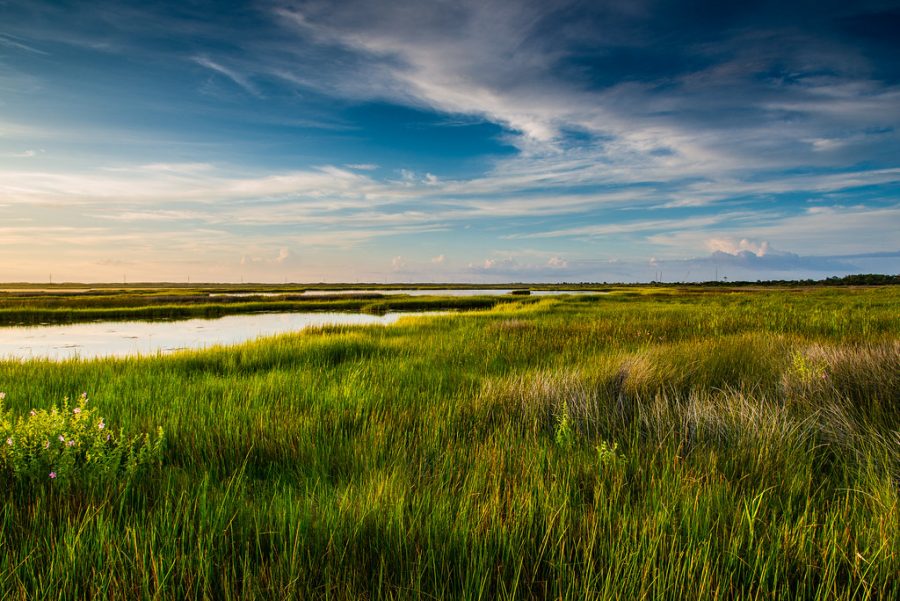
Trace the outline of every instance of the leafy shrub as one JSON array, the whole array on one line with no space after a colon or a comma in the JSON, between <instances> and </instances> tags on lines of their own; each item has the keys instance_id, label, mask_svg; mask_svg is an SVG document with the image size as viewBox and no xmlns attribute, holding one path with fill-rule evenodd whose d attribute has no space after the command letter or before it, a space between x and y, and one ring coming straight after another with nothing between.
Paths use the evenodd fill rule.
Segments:
<instances>
[{"instance_id":1,"label":"leafy shrub","mask_svg":"<svg viewBox=\"0 0 900 601\"><path fill-rule=\"evenodd\" d=\"M61 409L55 406L49 409L31 410L29 414L15 419L3 407L4 393L0 393L0 479L29 484L41 482L52 482L54 486L64 487L77 482L82 484L95 481L117 481L128 483L141 471L160 462L164 439L163 429L159 427L155 439L148 434L125 438L121 431L115 433L107 425L104 418L88 407L87 393L83 393L73 408L66 396Z\"/></svg>"}]
</instances>

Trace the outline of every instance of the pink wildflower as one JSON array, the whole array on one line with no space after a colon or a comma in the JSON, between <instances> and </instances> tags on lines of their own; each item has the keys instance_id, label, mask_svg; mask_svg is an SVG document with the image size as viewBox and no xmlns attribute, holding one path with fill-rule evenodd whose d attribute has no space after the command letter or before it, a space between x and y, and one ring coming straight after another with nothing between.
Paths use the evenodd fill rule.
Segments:
<instances>
[{"instance_id":1,"label":"pink wildflower","mask_svg":"<svg viewBox=\"0 0 900 601\"><path fill-rule=\"evenodd\" d=\"M67 446L70 447L74 446L76 444L74 440L70 440L67 442Z\"/></svg>"},{"instance_id":2,"label":"pink wildflower","mask_svg":"<svg viewBox=\"0 0 900 601\"><path fill-rule=\"evenodd\" d=\"M0 392L0 401L4 400L6 396L6 393L4 392Z\"/></svg>"},{"instance_id":3,"label":"pink wildflower","mask_svg":"<svg viewBox=\"0 0 900 601\"><path fill-rule=\"evenodd\" d=\"M86 399L87 397L87 392L82 392L81 397L82 399Z\"/></svg>"},{"instance_id":4,"label":"pink wildflower","mask_svg":"<svg viewBox=\"0 0 900 601\"><path fill-rule=\"evenodd\" d=\"M65 438L64 435L59 435L58 439L59 439L60 442L65 442Z\"/></svg>"},{"instance_id":5,"label":"pink wildflower","mask_svg":"<svg viewBox=\"0 0 900 601\"><path fill-rule=\"evenodd\" d=\"M73 409L73 414L78 414L82 411L80 407L77 407Z\"/></svg>"},{"instance_id":6,"label":"pink wildflower","mask_svg":"<svg viewBox=\"0 0 900 601\"><path fill-rule=\"evenodd\" d=\"M49 474L49 478L52 479L56 479L57 475L55 471L51 471Z\"/></svg>"},{"instance_id":7,"label":"pink wildflower","mask_svg":"<svg viewBox=\"0 0 900 601\"><path fill-rule=\"evenodd\" d=\"M14 445L13 444L13 441L11 437L8 437L6 440L6 444L10 446Z\"/></svg>"},{"instance_id":8,"label":"pink wildflower","mask_svg":"<svg viewBox=\"0 0 900 601\"><path fill-rule=\"evenodd\" d=\"M105 427L105 423L101 420L98 425L98 429L103 430Z\"/></svg>"},{"instance_id":9,"label":"pink wildflower","mask_svg":"<svg viewBox=\"0 0 900 601\"><path fill-rule=\"evenodd\" d=\"M29 412L30 416L34 416L36 415L36 411L33 409Z\"/></svg>"}]
</instances>

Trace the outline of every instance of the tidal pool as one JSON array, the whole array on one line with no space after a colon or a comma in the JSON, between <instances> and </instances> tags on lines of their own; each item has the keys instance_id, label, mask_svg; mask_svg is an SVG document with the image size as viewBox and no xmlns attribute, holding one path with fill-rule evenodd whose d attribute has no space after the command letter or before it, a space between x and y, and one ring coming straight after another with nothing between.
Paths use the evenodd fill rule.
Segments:
<instances>
[{"instance_id":1,"label":"tidal pool","mask_svg":"<svg viewBox=\"0 0 900 601\"><path fill-rule=\"evenodd\" d=\"M389 325L406 316L434 315L434 312L399 312L382 315L331 312L327 313L260 313L228 316L216 319L194 319L178 321L154 321L100 322L56 325L0 327L0 359L43 359L60 360L76 358L116 357L163 354L186 349L199 349L215 345L231 345L261 337L297 331L312 327L330 325Z\"/></svg>"}]
</instances>

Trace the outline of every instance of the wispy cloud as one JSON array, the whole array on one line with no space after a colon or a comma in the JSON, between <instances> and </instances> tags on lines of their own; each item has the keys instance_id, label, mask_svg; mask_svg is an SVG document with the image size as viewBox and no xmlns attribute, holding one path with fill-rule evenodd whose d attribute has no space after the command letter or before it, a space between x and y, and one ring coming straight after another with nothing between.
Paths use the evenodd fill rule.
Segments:
<instances>
[{"instance_id":1,"label":"wispy cloud","mask_svg":"<svg viewBox=\"0 0 900 601\"><path fill-rule=\"evenodd\" d=\"M0 153L0 157L13 158L33 158L37 156L38 152L33 150L27 150L19 152Z\"/></svg>"},{"instance_id":2,"label":"wispy cloud","mask_svg":"<svg viewBox=\"0 0 900 601\"><path fill-rule=\"evenodd\" d=\"M764 240L780 247L797 249L803 254L847 254L871 252L875 249L890 249L897 246L897 225L900 221L900 206L883 207L812 207L800 214L772 219L751 225L742 224L701 230L654 234L649 237L649 242L674 249L680 253L710 248L710 240L718 238Z\"/></svg>"},{"instance_id":3,"label":"wispy cloud","mask_svg":"<svg viewBox=\"0 0 900 601\"><path fill-rule=\"evenodd\" d=\"M234 69L223 65L204 56L197 56L192 58L194 62L227 78L247 92L260 98L262 95L258 88L248 77Z\"/></svg>"},{"instance_id":4,"label":"wispy cloud","mask_svg":"<svg viewBox=\"0 0 900 601\"><path fill-rule=\"evenodd\" d=\"M35 54L44 55L48 55L49 53L27 44L19 38L5 34L0 34L0 46L2 46L16 50L20 50Z\"/></svg>"},{"instance_id":5,"label":"wispy cloud","mask_svg":"<svg viewBox=\"0 0 900 601\"><path fill-rule=\"evenodd\" d=\"M662 220L647 220L601 225L592 225L526 234L513 234L506 237L511 239L528 238L594 237L630 233L668 230L666 231L691 230L702 228L725 221L748 215L744 213L723 213L712 216Z\"/></svg>"}]
</instances>

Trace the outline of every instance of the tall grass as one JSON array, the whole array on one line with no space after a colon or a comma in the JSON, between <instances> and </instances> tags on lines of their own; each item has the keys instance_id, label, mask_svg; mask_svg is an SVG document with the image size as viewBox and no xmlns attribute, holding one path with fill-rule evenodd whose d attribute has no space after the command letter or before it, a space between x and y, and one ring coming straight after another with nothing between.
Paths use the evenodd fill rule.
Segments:
<instances>
[{"instance_id":1,"label":"tall grass","mask_svg":"<svg viewBox=\"0 0 900 601\"><path fill-rule=\"evenodd\" d=\"M825 291L642 295L638 293L506 304L476 314L406 319L388 328L328 327L227 348L142 359L0 363L0 383L8 406L21 414L86 390L109 423L135 434L163 426L167 442L161 469L130 485L85 486L63 494L50 483L30 488L0 486L0 599L131 598L384 598L556 598L589 599L649 598L886 599L899 597L900 533L900 333L898 293L891 289Z\"/></svg>"}]
</instances>

